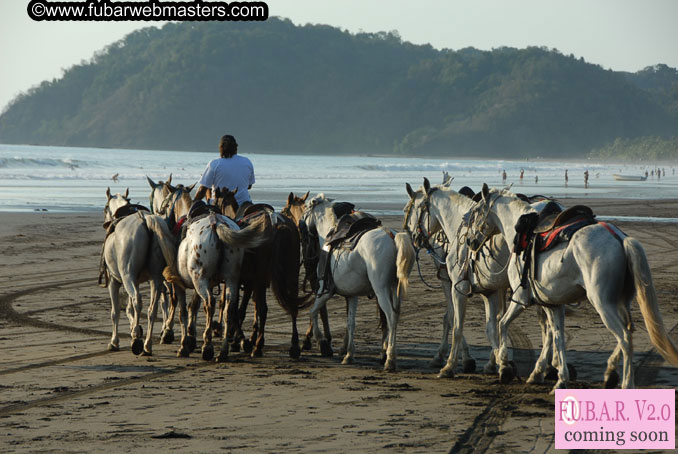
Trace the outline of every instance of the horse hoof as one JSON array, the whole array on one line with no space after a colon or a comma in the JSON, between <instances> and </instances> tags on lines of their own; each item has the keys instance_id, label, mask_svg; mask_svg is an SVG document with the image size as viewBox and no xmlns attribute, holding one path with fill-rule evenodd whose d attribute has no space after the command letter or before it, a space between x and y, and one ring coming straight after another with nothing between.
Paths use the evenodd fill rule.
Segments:
<instances>
[{"instance_id":1,"label":"horse hoof","mask_svg":"<svg viewBox=\"0 0 678 454\"><path fill-rule=\"evenodd\" d=\"M144 344L142 340L140 339L135 339L132 343L132 351L134 355L140 355L144 350Z\"/></svg>"},{"instance_id":2,"label":"horse hoof","mask_svg":"<svg viewBox=\"0 0 678 454\"><path fill-rule=\"evenodd\" d=\"M189 352L193 352L195 349L197 345L196 337L191 335L187 335L185 341L186 345L185 345Z\"/></svg>"},{"instance_id":3,"label":"horse hoof","mask_svg":"<svg viewBox=\"0 0 678 454\"><path fill-rule=\"evenodd\" d=\"M396 370L396 362L393 360L387 360L384 366L384 371L387 372L395 372Z\"/></svg>"},{"instance_id":4,"label":"horse hoof","mask_svg":"<svg viewBox=\"0 0 678 454\"><path fill-rule=\"evenodd\" d=\"M501 384L505 385L509 383L514 379L515 375L514 370L511 366L500 369L499 376Z\"/></svg>"},{"instance_id":5,"label":"horse hoof","mask_svg":"<svg viewBox=\"0 0 678 454\"><path fill-rule=\"evenodd\" d=\"M244 352L248 354L252 352L253 348L253 346L252 342L246 339L244 339L240 342L240 346Z\"/></svg>"},{"instance_id":6,"label":"horse hoof","mask_svg":"<svg viewBox=\"0 0 678 454\"><path fill-rule=\"evenodd\" d=\"M568 371L569 375L569 379L572 381L576 381L577 377L577 373L576 369L573 365L569 364L567 364Z\"/></svg>"},{"instance_id":7,"label":"horse hoof","mask_svg":"<svg viewBox=\"0 0 678 454\"><path fill-rule=\"evenodd\" d=\"M436 377L441 378L454 378L454 372L453 368L449 367L445 366L447 367L442 368Z\"/></svg>"},{"instance_id":8,"label":"horse hoof","mask_svg":"<svg viewBox=\"0 0 678 454\"><path fill-rule=\"evenodd\" d=\"M551 365L549 365L545 374L545 379L550 380L557 380L558 378L558 370L554 367Z\"/></svg>"},{"instance_id":9,"label":"horse hoof","mask_svg":"<svg viewBox=\"0 0 678 454\"><path fill-rule=\"evenodd\" d=\"M299 346L297 345L292 345L290 348L289 352L289 356L294 359L299 359L301 354L301 350Z\"/></svg>"},{"instance_id":10,"label":"horse hoof","mask_svg":"<svg viewBox=\"0 0 678 454\"><path fill-rule=\"evenodd\" d=\"M179 357L188 358L190 354L189 350L183 347L177 351L177 357Z\"/></svg>"},{"instance_id":11,"label":"horse hoof","mask_svg":"<svg viewBox=\"0 0 678 454\"><path fill-rule=\"evenodd\" d=\"M214 357L214 347L210 344L206 345L202 348L202 359L206 361L211 361Z\"/></svg>"},{"instance_id":12,"label":"horse hoof","mask_svg":"<svg viewBox=\"0 0 678 454\"><path fill-rule=\"evenodd\" d=\"M306 351L311 350L312 348L312 343L310 339L309 338L305 338L302 345L302 349Z\"/></svg>"},{"instance_id":13,"label":"horse hoof","mask_svg":"<svg viewBox=\"0 0 678 454\"><path fill-rule=\"evenodd\" d=\"M347 357L349 356L345 357L344 357L341 364L344 365L349 365L354 363L354 361L353 357Z\"/></svg>"},{"instance_id":14,"label":"horse hoof","mask_svg":"<svg viewBox=\"0 0 678 454\"><path fill-rule=\"evenodd\" d=\"M109 343L107 347L108 351L115 352L119 351L120 349L118 345L111 344Z\"/></svg>"},{"instance_id":15,"label":"horse hoof","mask_svg":"<svg viewBox=\"0 0 678 454\"><path fill-rule=\"evenodd\" d=\"M257 348L252 351L251 356L253 358L259 358L263 356L263 352L262 349Z\"/></svg>"},{"instance_id":16,"label":"horse hoof","mask_svg":"<svg viewBox=\"0 0 678 454\"><path fill-rule=\"evenodd\" d=\"M165 331L161 337L161 344L172 344L175 338L173 330L167 330L169 331Z\"/></svg>"},{"instance_id":17,"label":"horse hoof","mask_svg":"<svg viewBox=\"0 0 678 454\"><path fill-rule=\"evenodd\" d=\"M476 371L476 362L475 360L471 358L472 359L468 359L463 362L463 372L466 373L475 373Z\"/></svg>"},{"instance_id":18,"label":"horse hoof","mask_svg":"<svg viewBox=\"0 0 678 454\"><path fill-rule=\"evenodd\" d=\"M619 376L616 370L613 370L605 381L604 385L605 389L613 389L617 387L619 383Z\"/></svg>"},{"instance_id":19,"label":"horse hoof","mask_svg":"<svg viewBox=\"0 0 678 454\"><path fill-rule=\"evenodd\" d=\"M149 357L152 356L152 352L153 351L144 349L142 353L141 352L141 356L145 356Z\"/></svg>"},{"instance_id":20,"label":"horse hoof","mask_svg":"<svg viewBox=\"0 0 678 454\"><path fill-rule=\"evenodd\" d=\"M240 343L238 342L233 342L229 344L229 348L230 352L240 352L241 348Z\"/></svg>"},{"instance_id":21,"label":"horse hoof","mask_svg":"<svg viewBox=\"0 0 678 454\"><path fill-rule=\"evenodd\" d=\"M332 357L333 355L333 350L332 350L330 342L326 340L321 340L319 343L320 348L321 352L321 356L326 357Z\"/></svg>"}]
</instances>

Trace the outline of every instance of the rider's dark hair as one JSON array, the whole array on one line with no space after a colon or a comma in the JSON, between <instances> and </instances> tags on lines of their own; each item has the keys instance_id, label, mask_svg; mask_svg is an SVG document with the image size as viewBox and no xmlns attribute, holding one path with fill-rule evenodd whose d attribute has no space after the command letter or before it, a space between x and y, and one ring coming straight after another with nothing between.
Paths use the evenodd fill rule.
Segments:
<instances>
[{"instance_id":1,"label":"rider's dark hair","mask_svg":"<svg viewBox=\"0 0 678 454\"><path fill-rule=\"evenodd\" d=\"M225 135L221 138L219 146L220 156L223 158L229 158L237 154L238 145L235 139L232 135Z\"/></svg>"}]
</instances>

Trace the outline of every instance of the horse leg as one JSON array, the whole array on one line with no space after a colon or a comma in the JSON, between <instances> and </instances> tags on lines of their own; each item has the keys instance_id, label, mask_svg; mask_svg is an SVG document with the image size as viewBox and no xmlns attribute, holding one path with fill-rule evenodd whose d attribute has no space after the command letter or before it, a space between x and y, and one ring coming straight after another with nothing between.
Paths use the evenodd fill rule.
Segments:
<instances>
[{"instance_id":1,"label":"horse leg","mask_svg":"<svg viewBox=\"0 0 678 454\"><path fill-rule=\"evenodd\" d=\"M556 389L566 388L569 381L569 372L567 367L565 351L566 347L564 326L565 312L564 306L560 306L555 308L545 307L546 314L553 334L554 354L558 356L558 380L554 386L552 393L554 394Z\"/></svg>"},{"instance_id":2,"label":"horse leg","mask_svg":"<svg viewBox=\"0 0 678 454\"><path fill-rule=\"evenodd\" d=\"M132 352L136 355L143 353L143 342L141 338L143 337L143 331L139 324L140 315L142 306L141 295L136 282L130 276L125 276L123 279L123 284L129 296L128 315L129 316L130 305L133 313L131 324L131 340Z\"/></svg>"},{"instance_id":3,"label":"horse leg","mask_svg":"<svg viewBox=\"0 0 678 454\"><path fill-rule=\"evenodd\" d=\"M175 293L176 303L179 307L179 316L181 336L181 340L179 349L177 352L177 357L188 357L191 351L189 343L188 320L188 309L186 303L186 297L185 290L175 286Z\"/></svg>"},{"instance_id":4,"label":"horse leg","mask_svg":"<svg viewBox=\"0 0 678 454\"><path fill-rule=\"evenodd\" d=\"M301 353L301 349L299 345L299 336L297 326L297 318L298 314L295 309L291 315L292 319L292 335L291 344L289 352L290 357L294 359L300 358Z\"/></svg>"},{"instance_id":5,"label":"horse leg","mask_svg":"<svg viewBox=\"0 0 678 454\"><path fill-rule=\"evenodd\" d=\"M152 338L153 328L157 314L158 302L160 295L161 286L163 285L162 280L155 280L151 279L149 282L150 286L150 302L147 315L148 319L146 338L144 342L143 355L146 356L152 356Z\"/></svg>"},{"instance_id":6,"label":"horse leg","mask_svg":"<svg viewBox=\"0 0 678 454\"><path fill-rule=\"evenodd\" d=\"M220 293L218 312L218 315L216 321L212 321L213 331L213 337L221 337L224 335L223 316L225 304L225 292L222 290Z\"/></svg>"},{"instance_id":7,"label":"horse leg","mask_svg":"<svg viewBox=\"0 0 678 454\"><path fill-rule=\"evenodd\" d=\"M488 361L482 370L486 374L492 374L496 373L496 358L494 354L499 348L499 340L498 335L497 318L500 308L502 305L503 291L497 291L487 296L483 295L484 305L485 303L486 327L486 335L490 343L492 350Z\"/></svg>"},{"instance_id":8,"label":"horse leg","mask_svg":"<svg viewBox=\"0 0 678 454\"><path fill-rule=\"evenodd\" d=\"M187 331L185 340L186 344L185 346L189 353L194 351L197 345L196 337L197 335L197 318L198 308L201 301L201 297L196 289L193 294L191 302L188 306L187 325Z\"/></svg>"},{"instance_id":9,"label":"horse leg","mask_svg":"<svg viewBox=\"0 0 678 454\"><path fill-rule=\"evenodd\" d=\"M450 378L454 376L461 340L463 333L463 324L465 316L467 297L463 295L455 290L455 292L452 297L453 301L454 316L452 332L452 339L450 351L446 365L441 369L438 375L439 378Z\"/></svg>"},{"instance_id":10,"label":"horse leg","mask_svg":"<svg viewBox=\"0 0 678 454\"><path fill-rule=\"evenodd\" d=\"M355 321L357 309L358 299L357 297L346 298L347 306L347 312L346 335L345 337L346 341L346 353L341 363L345 365L354 363L353 357L355 348L354 345Z\"/></svg>"},{"instance_id":11,"label":"horse leg","mask_svg":"<svg viewBox=\"0 0 678 454\"><path fill-rule=\"evenodd\" d=\"M604 374L604 385L606 389L612 389L616 388L619 383L619 375L617 370L619 359L622 354L621 344L618 342L610 357L608 358L606 370Z\"/></svg>"},{"instance_id":12,"label":"horse leg","mask_svg":"<svg viewBox=\"0 0 678 454\"><path fill-rule=\"evenodd\" d=\"M553 370L558 370L558 359L557 355L553 355L553 332L548 322L545 310L541 307L536 310L538 310L539 322L541 331L542 345L542 349L533 369L526 382L530 384L538 384L543 383L549 367L549 360L551 360Z\"/></svg>"},{"instance_id":13,"label":"horse leg","mask_svg":"<svg viewBox=\"0 0 678 454\"><path fill-rule=\"evenodd\" d=\"M512 321L525 310L525 306L512 299L507 310L499 323L499 350L495 354L499 368L500 381L503 385L508 383L515 377L515 372L508 359L508 329Z\"/></svg>"},{"instance_id":14,"label":"horse leg","mask_svg":"<svg viewBox=\"0 0 678 454\"><path fill-rule=\"evenodd\" d=\"M108 351L119 351L119 347L118 328L120 312L119 301L119 291L121 284L112 278L109 282L108 288L111 301L111 310L112 332L111 342L108 345Z\"/></svg>"},{"instance_id":15,"label":"horse leg","mask_svg":"<svg viewBox=\"0 0 678 454\"><path fill-rule=\"evenodd\" d=\"M239 338L243 338L243 345L245 341L240 326L240 322L238 312L239 290L239 280L232 278L226 281L224 289L226 293L226 333L232 333ZM222 343L221 350L219 355L217 361L222 362L228 360L229 346L229 341L228 336L224 336Z\"/></svg>"},{"instance_id":16,"label":"horse leg","mask_svg":"<svg viewBox=\"0 0 678 454\"><path fill-rule=\"evenodd\" d=\"M258 333L254 349L251 355L253 358L263 356L263 350L265 343L265 326L268 309L266 299L266 287L262 285L258 285L254 291L254 296L255 310L257 314L257 323Z\"/></svg>"},{"instance_id":17,"label":"horse leg","mask_svg":"<svg viewBox=\"0 0 678 454\"><path fill-rule=\"evenodd\" d=\"M608 360L608 366L605 374L606 386L611 386L614 382L614 376L613 372L616 367L620 353L623 355L623 360L622 389L632 388L635 387L632 360L633 351L632 342L632 334L628 327L630 323L625 323L624 319L631 321L630 315L626 306L622 308L615 306L604 306L598 300L597 294L588 298L597 310L606 326L612 333L615 337L617 341L617 346Z\"/></svg>"},{"instance_id":18,"label":"horse leg","mask_svg":"<svg viewBox=\"0 0 678 454\"><path fill-rule=\"evenodd\" d=\"M212 318L214 314L214 303L211 289L208 282L201 280L195 286L195 290L202 300L204 312L206 317L205 322L205 328L203 334L202 359L208 361L214 357L214 349L212 343Z\"/></svg>"},{"instance_id":19,"label":"horse leg","mask_svg":"<svg viewBox=\"0 0 678 454\"><path fill-rule=\"evenodd\" d=\"M163 326L163 330L161 334L161 344L171 344L174 340L174 334L173 327L177 301L176 293L173 284L164 284L163 299L164 302L163 307L163 316L165 317Z\"/></svg>"},{"instance_id":20,"label":"horse leg","mask_svg":"<svg viewBox=\"0 0 678 454\"><path fill-rule=\"evenodd\" d=\"M441 283L446 300L446 307L443 319L443 328L441 341L437 352L433 358L429 363L430 367L442 367L445 362L444 358L448 353L449 345L448 341L453 317L453 311L452 309L453 305L451 293L451 282L447 279L441 279Z\"/></svg>"},{"instance_id":21,"label":"horse leg","mask_svg":"<svg viewBox=\"0 0 678 454\"><path fill-rule=\"evenodd\" d=\"M331 346L330 341L326 338L322 338L322 337L318 322L318 315L332 295L330 293L326 293L316 297L314 304L310 311L311 315L311 322L315 339L319 344L322 356L331 356Z\"/></svg>"},{"instance_id":22,"label":"horse leg","mask_svg":"<svg viewBox=\"0 0 678 454\"><path fill-rule=\"evenodd\" d=\"M396 370L396 338L397 326L399 317L396 291L395 286L391 289L386 286L379 287L373 284L378 304L384 313L387 322L388 334L388 346L386 350L386 360L384 364L384 371L393 372ZM380 288L375 290L374 287Z\"/></svg>"}]
</instances>

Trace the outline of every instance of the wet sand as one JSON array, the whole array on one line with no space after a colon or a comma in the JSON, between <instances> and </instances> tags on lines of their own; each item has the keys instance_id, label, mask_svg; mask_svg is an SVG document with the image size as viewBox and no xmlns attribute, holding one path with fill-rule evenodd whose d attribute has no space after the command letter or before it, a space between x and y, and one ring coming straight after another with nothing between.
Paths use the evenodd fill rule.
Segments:
<instances>
[{"instance_id":1,"label":"wet sand","mask_svg":"<svg viewBox=\"0 0 678 454\"><path fill-rule=\"evenodd\" d=\"M107 291L96 285L100 246L103 236L100 213L53 214L49 213L0 213L0 417L0 453L31 452L185 452L441 452L534 453L553 452L554 398L548 394L553 383L526 385L524 381L538 354L540 339L535 310L528 311L511 326L513 353L521 378L503 387L495 375L458 373L454 379L436 379L437 369L428 366L440 339L444 297L439 289L427 288L414 267L398 330L398 373L383 373L378 358L380 336L374 302L361 298L356 329L356 364L343 366L340 357L323 358L316 347L295 361L287 357L291 328L290 321L270 295L265 356L256 360L237 352L225 365L202 361L198 352L187 358L176 358L177 343L163 346L155 339L152 357L136 357L130 352L126 317L121 314L121 352L110 353L105 350L110 336L110 304ZM648 255L666 327L678 342L678 224L617 223L623 230L641 241ZM576 366L579 380L571 386L600 388L606 360L615 342L590 305L586 304L567 315L568 361ZM653 351L637 306L633 305L636 382L638 387L678 387L678 370L669 366ZM678 217L678 200L565 200L568 205L585 202L601 215ZM475 296L468 307L465 334L480 371L489 354L482 301ZM335 353L340 349L345 326L344 301L336 297L329 302ZM427 283L436 286L435 270L422 252L422 276ZM387 217L384 222L395 229L401 226L401 217ZM301 316L301 329L306 329L307 314Z\"/></svg>"}]
</instances>

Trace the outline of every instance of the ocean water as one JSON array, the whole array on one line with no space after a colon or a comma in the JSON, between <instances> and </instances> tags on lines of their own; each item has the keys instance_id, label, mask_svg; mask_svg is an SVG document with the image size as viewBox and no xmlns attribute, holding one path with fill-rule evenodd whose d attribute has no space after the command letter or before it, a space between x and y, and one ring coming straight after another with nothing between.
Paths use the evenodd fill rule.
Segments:
<instances>
[{"instance_id":1,"label":"ocean water","mask_svg":"<svg viewBox=\"0 0 678 454\"><path fill-rule=\"evenodd\" d=\"M644 182L614 181L612 174L640 175L656 167L651 162L649 166L586 162L564 162L537 160L512 161L508 160L434 159L362 156L286 155L261 154L243 149L240 153L251 159L255 167L256 183L251 192L254 201L268 203L279 209L284 205L289 192L315 194L323 191L326 196L355 203L358 207L383 214L399 214L407 200L405 183L409 182L416 190L427 176L433 184L442 182L443 170L454 177L453 187L469 186L477 191L485 181L491 186L502 186L502 170L507 172L507 184L512 184L515 192L562 197L638 198L678 198L678 178L673 167L664 166L667 175L661 179L651 178ZM216 150L212 153L5 145L0 144L0 211L86 211L103 209L107 186L114 192L123 192L128 188L133 202L147 205L150 188L146 180L147 175L156 181L166 180L171 172L173 183L193 184L199 179L207 163L218 155ZM588 189L584 187L584 172L588 169L590 176ZM566 168L569 172L569 183L565 186L564 175ZM116 184L111 177L117 173L119 180ZM525 171L523 181L519 177L521 168Z\"/></svg>"}]
</instances>

